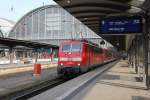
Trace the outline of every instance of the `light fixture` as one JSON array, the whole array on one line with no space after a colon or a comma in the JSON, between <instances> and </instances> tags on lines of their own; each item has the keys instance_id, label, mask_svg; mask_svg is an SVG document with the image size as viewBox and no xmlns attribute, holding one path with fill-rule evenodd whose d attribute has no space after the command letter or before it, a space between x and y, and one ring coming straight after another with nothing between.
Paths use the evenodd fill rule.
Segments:
<instances>
[{"instance_id":1,"label":"light fixture","mask_svg":"<svg viewBox=\"0 0 150 100\"><path fill-rule=\"evenodd\" d=\"M137 7L131 6L131 10L130 8L127 12L132 13L138 13L142 11L141 9Z\"/></svg>"},{"instance_id":2,"label":"light fixture","mask_svg":"<svg viewBox=\"0 0 150 100\"><path fill-rule=\"evenodd\" d=\"M87 20L89 18L84 18L84 20Z\"/></svg>"},{"instance_id":3,"label":"light fixture","mask_svg":"<svg viewBox=\"0 0 150 100\"><path fill-rule=\"evenodd\" d=\"M69 0L67 0L67 3L70 4L72 2Z\"/></svg>"},{"instance_id":4,"label":"light fixture","mask_svg":"<svg viewBox=\"0 0 150 100\"><path fill-rule=\"evenodd\" d=\"M131 5L136 7L140 7L146 0L132 0L128 3Z\"/></svg>"},{"instance_id":5,"label":"light fixture","mask_svg":"<svg viewBox=\"0 0 150 100\"><path fill-rule=\"evenodd\" d=\"M119 46L119 42L115 45Z\"/></svg>"}]
</instances>

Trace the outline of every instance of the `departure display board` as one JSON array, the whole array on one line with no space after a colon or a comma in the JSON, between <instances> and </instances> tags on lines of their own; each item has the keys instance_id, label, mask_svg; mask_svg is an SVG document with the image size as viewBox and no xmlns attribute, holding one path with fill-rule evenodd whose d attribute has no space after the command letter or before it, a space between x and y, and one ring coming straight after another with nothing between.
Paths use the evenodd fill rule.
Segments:
<instances>
[{"instance_id":1,"label":"departure display board","mask_svg":"<svg viewBox=\"0 0 150 100\"><path fill-rule=\"evenodd\" d=\"M107 17L103 18L100 22L100 30L101 34L125 34L138 33L142 33L142 26L143 28L142 21L143 23L142 18L141 16L131 16L129 17L123 16L121 17Z\"/></svg>"}]
</instances>

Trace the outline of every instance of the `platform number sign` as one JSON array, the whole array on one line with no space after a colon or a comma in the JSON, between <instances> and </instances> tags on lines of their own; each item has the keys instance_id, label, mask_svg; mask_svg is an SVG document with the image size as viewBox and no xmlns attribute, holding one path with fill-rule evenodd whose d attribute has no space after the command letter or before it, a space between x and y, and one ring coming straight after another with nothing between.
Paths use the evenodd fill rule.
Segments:
<instances>
[{"instance_id":1,"label":"platform number sign","mask_svg":"<svg viewBox=\"0 0 150 100\"><path fill-rule=\"evenodd\" d=\"M101 23L100 26L100 30L101 34L125 34L138 33L142 33L142 26L143 28L142 23L142 17L140 16L132 16L128 17L125 16L121 17L110 17L104 18L99 22Z\"/></svg>"}]
</instances>

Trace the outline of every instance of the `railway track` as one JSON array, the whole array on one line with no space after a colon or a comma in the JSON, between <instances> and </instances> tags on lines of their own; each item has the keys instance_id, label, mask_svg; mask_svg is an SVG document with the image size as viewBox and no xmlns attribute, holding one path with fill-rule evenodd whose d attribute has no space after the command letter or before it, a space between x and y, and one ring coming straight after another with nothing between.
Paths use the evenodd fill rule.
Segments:
<instances>
[{"instance_id":1,"label":"railway track","mask_svg":"<svg viewBox=\"0 0 150 100\"><path fill-rule=\"evenodd\" d=\"M41 93L45 91L61 84L67 81L68 80L65 80L61 78L58 78L44 82L41 83L32 87L30 87L30 88L19 91L16 92L8 95L6 95L2 97L0 97L0 100L26 100L32 97Z\"/></svg>"}]
</instances>

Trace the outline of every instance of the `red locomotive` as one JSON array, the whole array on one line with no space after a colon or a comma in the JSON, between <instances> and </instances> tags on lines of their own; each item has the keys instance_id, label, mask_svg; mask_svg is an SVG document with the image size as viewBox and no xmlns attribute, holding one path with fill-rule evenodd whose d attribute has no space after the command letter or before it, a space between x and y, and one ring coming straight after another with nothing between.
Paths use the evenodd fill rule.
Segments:
<instances>
[{"instance_id":1,"label":"red locomotive","mask_svg":"<svg viewBox=\"0 0 150 100\"><path fill-rule=\"evenodd\" d=\"M112 53L108 51L110 50L103 49L101 48L97 45L93 43L89 42L85 40L70 40L62 42L59 48L58 57L58 65L57 70L58 74L62 74L75 73L80 73L85 72L94 67L95 66L105 63L113 59Z\"/></svg>"}]
</instances>

